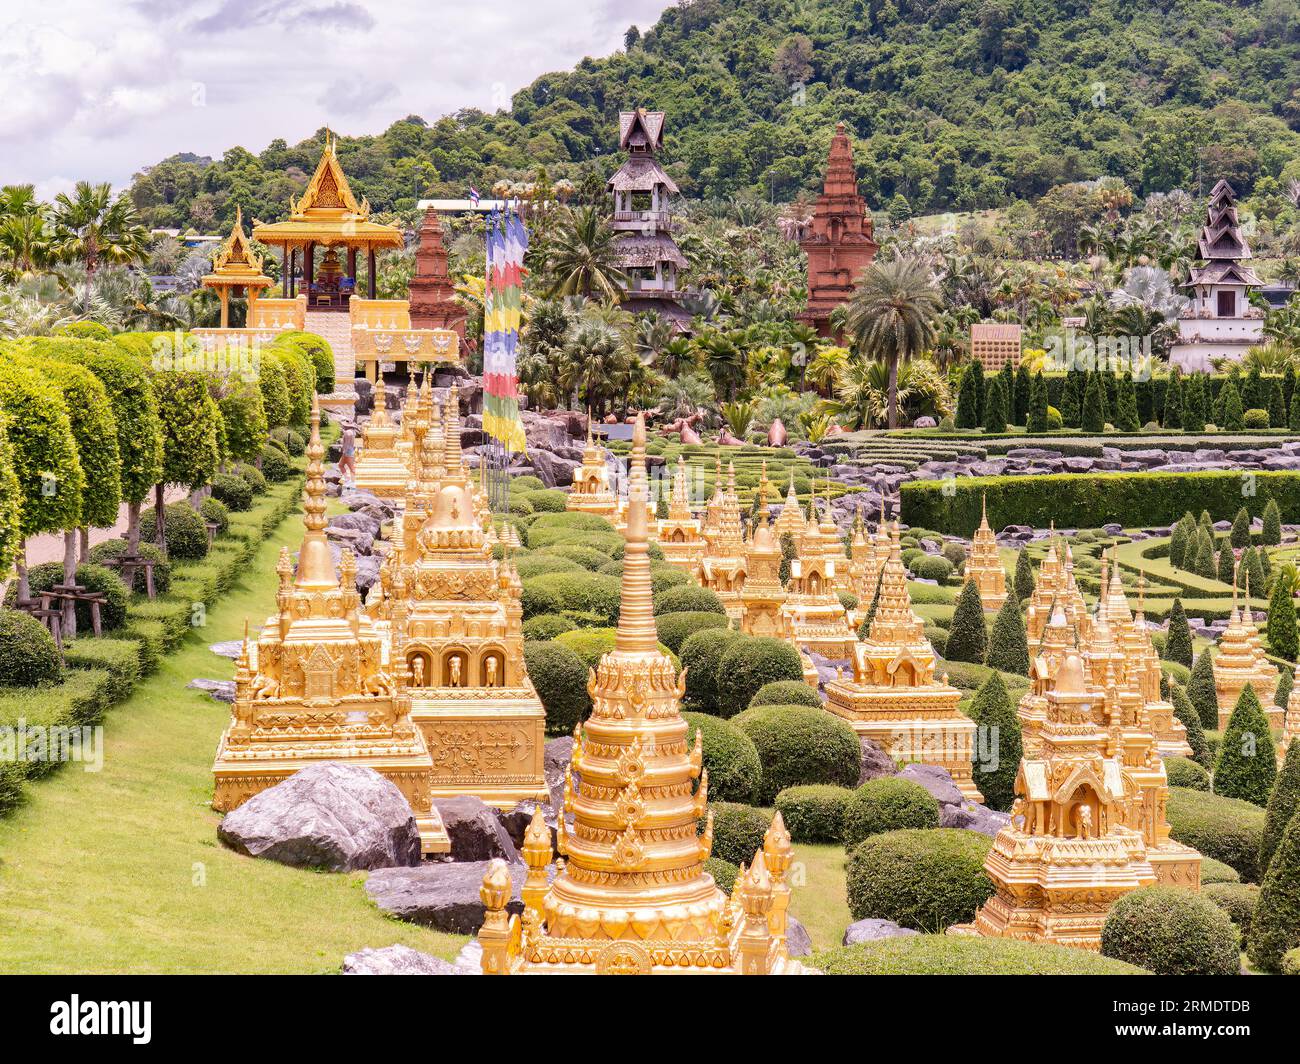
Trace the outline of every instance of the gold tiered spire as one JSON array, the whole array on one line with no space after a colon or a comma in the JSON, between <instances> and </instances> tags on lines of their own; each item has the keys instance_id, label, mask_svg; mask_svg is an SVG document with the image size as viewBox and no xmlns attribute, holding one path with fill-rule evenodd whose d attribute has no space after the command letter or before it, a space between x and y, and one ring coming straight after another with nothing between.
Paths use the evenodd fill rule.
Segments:
<instances>
[{"instance_id":1,"label":"gold tiered spire","mask_svg":"<svg viewBox=\"0 0 1300 1064\"><path fill-rule=\"evenodd\" d=\"M947 682L947 677L936 678L937 657L924 632L924 623L911 608L895 525L888 557L882 570L877 608L866 640L854 645L852 677L842 676L826 685L827 709L846 719L860 735L877 741L895 760L939 765L948 770L955 784L969 800L983 802L973 781L972 764L975 723L957 709L962 693Z\"/></svg>"},{"instance_id":2,"label":"gold tiered spire","mask_svg":"<svg viewBox=\"0 0 1300 1064\"><path fill-rule=\"evenodd\" d=\"M741 631L747 635L786 638L791 634L788 619L781 608L788 597L780 579L782 552L769 524L767 501L769 484L764 461L758 490L757 522L746 551L746 579L741 593L742 601Z\"/></svg>"},{"instance_id":3,"label":"gold tiered spire","mask_svg":"<svg viewBox=\"0 0 1300 1064\"><path fill-rule=\"evenodd\" d=\"M796 542L803 533L806 526L806 521L795 492L794 472L791 468L788 492L784 504L777 517L775 525L775 535L779 541L787 533L792 535Z\"/></svg>"},{"instance_id":4,"label":"gold tiered spire","mask_svg":"<svg viewBox=\"0 0 1300 1064\"><path fill-rule=\"evenodd\" d=\"M705 553L707 545L701 533L700 521L691 513L687 469L683 457L679 454L674 475L668 517L657 522L657 539L666 562L689 573L694 573Z\"/></svg>"},{"instance_id":5,"label":"gold tiered spire","mask_svg":"<svg viewBox=\"0 0 1300 1064\"><path fill-rule=\"evenodd\" d=\"M581 467L575 471L571 489L566 499L566 510L588 513L613 521L617 511L617 501L610 485L604 450L594 439L592 427L592 418L589 411L587 421L587 438Z\"/></svg>"},{"instance_id":6,"label":"gold tiered spire","mask_svg":"<svg viewBox=\"0 0 1300 1064\"><path fill-rule=\"evenodd\" d=\"M360 445L356 459L355 482L358 490L367 491L384 498L400 498L406 489L410 471L398 448L399 431L388 415L386 405L386 390L382 377L374 384L374 406L372 414L362 428Z\"/></svg>"},{"instance_id":7,"label":"gold tiered spire","mask_svg":"<svg viewBox=\"0 0 1300 1064\"><path fill-rule=\"evenodd\" d=\"M837 590L841 574L832 551L828 549L814 506L803 532L796 540L798 555L791 560L786 602L783 608L789 628L791 640L802 653L815 652L831 659L846 660L851 657L857 644L857 637ZM812 683L815 671L809 658L805 664L805 674ZM847 558L842 563L847 577Z\"/></svg>"},{"instance_id":8,"label":"gold tiered spire","mask_svg":"<svg viewBox=\"0 0 1300 1064\"><path fill-rule=\"evenodd\" d=\"M1000 560L996 539L987 519L987 501L985 495L982 499L981 522L974 534L965 567L965 581L976 583L980 593L981 603L985 611L997 611L1007 599L1005 571Z\"/></svg>"},{"instance_id":9,"label":"gold tiered spire","mask_svg":"<svg viewBox=\"0 0 1300 1064\"><path fill-rule=\"evenodd\" d=\"M412 805L425 853L445 852L451 845L431 800L432 761L422 735L410 718L410 704L400 679L385 670L382 635L361 612L352 552L342 551L337 577L325 533L325 488L318 406L314 400L304 505L305 531L295 570L287 548L282 550L278 565L277 614L265 622L254 658L245 639L238 664L231 723L220 742L214 767L215 783L214 808L226 812L306 766L323 761L340 761L370 767L395 783Z\"/></svg>"},{"instance_id":10,"label":"gold tiered spire","mask_svg":"<svg viewBox=\"0 0 1300 1064\"><path fill-rule=\"evenodd\" d=\"M746 557L739 500L736 490L734 464L729 467L727 481L723 481L719 456L715 478L715 494L709 505L710 515L703 531L708 548L693 574L699 584L717 593L731 621L739 621L744 609L741 594L746 578Z\"/></svg>"},{"instance_id":11,"label":"gold tiered spire","mask_svg":"<svg viewBox=\"0 0 1300 1064\"><path fill-rule=\"evenodd\" d=\"M884 559L877 558L875 542L869 534L859 508L854 523L851 556L849 566L851 593L858 599L858 609L864 615L874 597L879 581L881 567Z\"/></svg>"},{"instance_id":12,"label":"gold tiered spire","mask_svg":"<svg viewBox=\"0 0 1300 1064\"><path fill-rule=\"evenodd\" d=\"M1240 695L1247 684L1252 686L1272 727L1279 727L1283 721L1283 709L1273 704L1279 677L1276 669L1268 660L1262 648L1259 633L1251 612L1249 590L1249 573L1246 574L1245 609L1239 607L1235 567L1230 621L1219 641L1218 652L1212 661L1218 707L1220 729L1225 728Z\"/></svg>"},{"instance_id":13,"label":"gold tiered spire","mask_svg":"<svg viewBox=\"0 0 1300 1064\"><path fill-rule=\"evenodd\" d=\"M697 827L707 808L707 780L699 733L692 747L679 707L686 681L659 650L652 609L645 484L633 480L628 514L619 624L615 646L589 674L592 715L579 729L565 786L565 811L573 814L573 828L559 835L564 863L544 893L544 868L550 857L549 839L540 827L525 844L528 869L523 918L505 916L510 881L501 862L493 862L484 879L485 924L480 934L484 973L717 974L799 972L803 967L787 957L783 903L789 894L782 863L788 866L789 839L777 817L762 850L729 901L703 867L711 848L711 816L701 836ZM633 438L644 440L644 421L639 417Z\"/></svg>"},{"instance_id":14,"label":"gold tiered spire","mask_svg":"<svg viewBox=\"0 0 1300 1064\"><path fill-rule=\"evenodd\" d=\"M1067 621L1081 638L1087 635L1091 622L1087 606L1074 578L1068 542L1058 539L1053 528L1047 552L1038 570L1035 587L1026 610L1026 624L1028 640L1031 651L1042 638L1043 631L1054 609L1059 606L1064 612Z\"/></svg>"}]
</instances>

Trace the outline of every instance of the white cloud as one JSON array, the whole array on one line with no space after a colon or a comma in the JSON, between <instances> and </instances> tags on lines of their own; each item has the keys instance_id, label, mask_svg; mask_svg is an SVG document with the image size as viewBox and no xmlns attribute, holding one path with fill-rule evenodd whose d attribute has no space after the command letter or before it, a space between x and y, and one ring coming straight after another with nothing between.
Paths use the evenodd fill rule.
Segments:
<instances>
[{"instance_id":1,"label":"white cloud","mask_svg":"<svg viewBox=\"0 0 1300 1064\"><path fill-rule=\"evenodd\" d=\"M585 55L603 55L620 46L623 32L631 22L648 29L669 0L516 0L478 6L435 0L148 0L111 6L98 0L44 0L19 14L0 15L0 183L31 182L52 187L68 177L126 184L133 172L176 152L216 155L236 144L257 152L276 136L295 142L327 124L349 134L376 133L405 114L418 113L430 121L467 106L493 110L542 72L568 69Z\"/></svg>"}]
</instances>

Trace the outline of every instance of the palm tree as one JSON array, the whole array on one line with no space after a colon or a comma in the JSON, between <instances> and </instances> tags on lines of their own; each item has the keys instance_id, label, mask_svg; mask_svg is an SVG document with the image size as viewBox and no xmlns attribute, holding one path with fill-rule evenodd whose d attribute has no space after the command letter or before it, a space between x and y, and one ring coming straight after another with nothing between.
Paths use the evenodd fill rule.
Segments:
<instances>
[{"instance_id":1,"label":"palm tree","mask_svg":"<svg viewBox=\"0 0 1300 1064\"><path fill-rule=\"evenodd\" d=\"M898 427L898 367L931 348L935 338L934 320L941 310L941 297L925 264L915 258L902 258L885 263L876 263L867 268L849 304L845 325L859 353L888 366L888 427Z\"/></svg>"},{"instance_id":2,"label":"palm tree","mask_svg":"<svg viewBox=\"0 0 1300 1064\"><path fill-rule=\"evenodd\" d=\"M71 196L62 192L56 197L53 216L56 231L55 248L61 258L81 263L86 272L87 289L93 282L95 270L102 263L130 265L147 260L147 231L141 223L131 202L126 197L112 198L110 184L94 184L80 180Z\"/></svg>"},{"instance_id":3,"label":"palm tree","mask_svg":"<svg viewBox=\"0 0 1300 1064\"><path fill-rule=\"evenodd\" d=\"M547 267L554 281L547 295L580 295L603 300L618 299L628 278L616 265L616 234L605 222L595 205L567 211L556 226Z\"/></svg>"},{"instance_id":4,"label":"palm tree","mask_svg":"<svg viewBox=\"0 0 1300 1064\"><path fill-rule=\"evenodd\" d=\"M712 331L696 338L696 345L701 354L704 367L714 382L719 397L725 401L734 399L746 376L746 357L733 335L719 331Z\"/></svg>"}]
</instances>

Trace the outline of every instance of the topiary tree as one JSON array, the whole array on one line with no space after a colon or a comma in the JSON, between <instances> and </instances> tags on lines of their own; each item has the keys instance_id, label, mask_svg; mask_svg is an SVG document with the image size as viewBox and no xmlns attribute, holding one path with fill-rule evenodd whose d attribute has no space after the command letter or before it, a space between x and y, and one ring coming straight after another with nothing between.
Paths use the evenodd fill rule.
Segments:
<instances>
[{"instance_id":1,"label":"topiary tree","mask_svg":"<svg viewBox=\"0 0 1300 1064\"><path fill-rule=\"evenodd\" d=\"M978 832L942 828L925 830L912 829L886 832L866 839L852 850L846 869L846 886L850 913L855 921L870 918L891 920L905 927L928 933L939 933L954 924L970 922L978 909L995 891L983 868L992 840Z\"/></svg>"},{"instance_id":2,"label":"topiary tree","mask_svg":"<svg viewBox=\"0 0 1300 1064\"><path fill-rule=\"evenodd\" d=\"M768 806L785 787L809 784L829 784L847 786L856 783L861 769L861 748L856 734L846 722L823 710L799 705L763 706L747 710L734 719L734 723L754 742L763 769L754 800L759 804Z\"/></svg>"},{"instance_id":3,"label":"topiary tree","mask_svg":"<svg viewBox=\"0 0 1300 1064\"><path fill-rule=\"evenodd\" d=\"M1243 406L1240 394L1233 380L1229 378L1224 383L1220 392L1219 401L1222 407L1222 416L1219 422L1219 427L1233 432L1243 431L1245 427Z\"/></svg>"},{"instance_id":4,"label":"topiary tree","mask_svg":"<svg viewBox=\"0 0 1300 1064\"><path fill-rule=\"evenodd\" d=\"M206 528L200 514L186 502L178 502L166 506L164 518L167 556L173 560L199 560L207 555L209 548ZM142 535L149 539L154 539L158 526L156 510L150 509L143 514L141 524Z\"/></svg>"},{"instance_id":5,"label":"topiary tree","mask_svg":"<svg viewBox=\"0 0 1300 1064\"><path fill-rule=\"evenodd\" d=\"M530 618L522 624L522 632L525 640L542 641L552 640L559 635L576 629L577 625L570 619L558 614L542 614Z\"/></svg>"},{"instance_id":6,"label":"topiary tree","mask_svg":"<svg viewBox=\"0 0 1300 1064\"><path fill-rule=\"evenodd\" d=\"M253 491L247 480L242 477L229 473L218 473L213 478L211 486L213 499L222 503L230 510L236 512L246 512L252 509L253 501Z\"/></svg>"},{"instance_id":7,"label":"topiary tree","mask_svg":"<svg viewBox=\"0 0 1300 1064\"><path fill-rule=\"evenodd\" d=\"M982 424L986 433L996 434L1005 432L1007 427L1007 397L1005 393L1001 376L997 375L989 379L984 405Z\"/></svg>"},{"instance_id":8,"label":"topiary tree","mask_svg":"<svg viewBox=\"0 0 1300 1064\"><path fill-rule=\"evenodd\" d=\"M1175 662L1191 669L1194 661L1192 637L1181 598L1175 597L1170 610L1167 633L1163 657L1167 660Z\"/></svg>"},{"instance_id":9,"label":"topiary tree","mask_svg":"<svg viewBox=\"0 0 1300 1064\"><path fill-rule=\"evenodd\" d=\"M1297 620L1295 604L1290 588L1285 580L1279 579L1275 581L1270 600L1266 629L1269 647L1273 654L1294 662L1300 652L1300 633L1297 629Z\"/></svg>"},{"instance_id":10,"label":"topiary tree","mask_svg":"<svg viewBox=\"0 0 1300 1064\"><path fill-rule=\"evenodd\" d=\"M1255 966L1266 971L1280 971L1284 955L1300 946L1300 816L1292 815L1264 876L1247 943L1247 955Z\"/></svg>"},{"instance_id":11,"label":"topiary tree","mask_svg":"<svg viewBox=\"0 0 1300 1064\"><path fill-rule=\"evenodd\" d=\"M987 664L992 668L1027 676L1029 669L1029 654L1025 624L1018 599L1014 596L1008 596L999 610L989 637Z\"/></svg>"},{"instance_id":12,"label":"topiary tree","mask_svg":"<svg viewBox=\"0 0 1300 1064\"><path fill-rule=\"evenodd\" d=\"M1167 429L1177 429L1181 427L1182 391L1182 382L1181 373L1175 368L1168 379L1165 395L1163 411L1161 421L1163 427Z\"/></svg>"},{"instance_id":13,"label":"topiary tree","mask_svg":"<svg viewBox=\"0 0 1300 1064\"><path fill-rule=\"evenodd\" d=\"M1104 431L1107 419L1106 400L1102 375L1098 372L1088 373L1084 394L1081 428L1087 433L1100 433Z\"/></svg>"},{"instance_id":14,"label":"topiary tree","mask_svg":"<svg viewBox=\"0 0 1300 1064\"><path fill-rule=\"evenodd\" d=\"M771 823L771 815L765 811L745 804L723 802L709 802L707 812L713 816L713 837L712 856L737 865L750 863L758 849L762 848L764 837Z\"/></svg>"},{"instance_id":15,"label":"topiary tree","mask_svg":"<svg viewBox=\"0 0 1300 1064\"><path fill-rule=\"evenodd\" d=\"M994 670L981 686L971 706L970 715L977 725L977 756L973 763L974 781L983 795L988 808L1004 811L1009 810L1014 796L1014 782L1023 751L1020 721L1000 674Z\"/></svg>"},{"instance_id":16,"label":"topiary tree","mask_svg":"<svg viewBox=\"0 0 1300 1064\"><path fill-rule=\"evenodd\" d=\"M1012 402L1009 419L1017 425L1025 425L1029 416L1033 398L1033 383L1026 364L1022 362L1018 367L1015 374Z\"/></svg>"},{"instance_id":17,"label":"topiary tree","mask_svg":"<svg viewBox=\"0 0 1300 1064\"><path fill-rule=\"evenodd\" d=\"M1165 758L1164 762L1169 786L1187 788L1207 792L1211 792L1211 782L1209 773L1204 767L1193 760L1182 757L1172 756Z\"/></svg>"},{"instance_id":18,"label":"topiary tree","mask_svg":"<svg viewBox=\"0 0 1300 1064\"><path fill-rule=\"evenodd\" d=\"M978 587L973 581L968 580L963 586L951 622L945 656L948 660L973 662L983 664L988 652L988 634L986 621Z\"/></svg>"},{"instance_id":19,"label":"topiary tree","mask_svg":"<svg viewBox=\"0 0 1300 1064\"><path fill-rule=\"evenodd\" d=\"M766 705L805 705L815 708L821 708L822 703L816 691L804 681L780 680L765 684L754 695L747 708Z\"/></svg>"},{"instance_id":20,"label":"topiary tree","mask_svg":"<svg viewBox=\"0 0 1300 1064\"><path fill-rule=\"evenodd\" d=\"M1279 507L1275 499L1269 498L1263 513L1262 522L1261 542L1266 545L1275 546L1281 544L1281 515Z\"/></svg>"},{"instance_id":21,"label":"topiary tree","mask_svg":"<svg viewBox=\"0 0 1300 1064\"><path fill-rule=\"evenodd\" d=\"M1286 427L1287 418L1286 413L1286 405L1281 381L1275 379L1270 388L1267 408L1269 427L1281 429Z\"/></svg>"},{"instance_id":22,"label":"topiary tree","mask_svg":"<svg viewBox=\"0 0 1300 1064\"><path fill-rule=\"evenodd\" d=\"M802 680L803 666L799 653L792 644L785 640L767 637L742 637L726 649L720 661L717 674L718 714L728 718L746 710L757 691L768 683L779 680Z\"/></svg>"},{"instance_id":23,"label":"topiary tree","mask_svg":"<svg viewBox=\"0 0 1300 1064\"><path fill-rule=\"evenodd\" d=\"M1245 507L1241 507L1236 513L1232 522L1229 538L1232 548L1243 549L1251 545L1251 524L1250 517Z\"/></svg>"},{"instance_id":24,"label":"topiary tree","mask_svg":"<svg viewBox=\"0 0 1300 1064\"><path fill-rule=\"evenodd\" d=\"M33 687L56 683L62 679L64 666L53 637L41 622L23 611L0 609L0 687Z\"/></svg>"},{"instance_id":25,"label":"topiary tree","mask_svg":"<svg viewBox=\"0 0 1300 1064\"><path fill-rule=\"evenodd\" d=\"M552 735L563 735L571 733L576 725L587 718L592 705L586 687L588 671L579 657L571 650L553 641L526 640L523 647L525 663L530 678L546 713L546 731Z\"/></svg>"},{"instance_id":26,"label":"topiary tree","mask_svg":"<svg viewBox=\"0 0 1300 1064\"><path fill-rule=\"evenodd\" d=\"M1217 696L1214 679L1211 649L1207 647L1197 656L1190 675L1186 691L1189 700L1199 716L1203 728L1210 730L1218 730L1219 721Z\"/></svg>"},{"instance_id":27,"label":"topiary tree","mask_svg":"<svg viewBox=\"0 0 1300 1064\"><path fill-rule=\"evenodd\" d=\"M708 612L725 615L725 609L717 595L712 590L693 584L671 588L654 597L654 614L665 614L687 612Z\"/></svg>"},{"instance_id":28,"label":"topiary tree","mask_svg":"<svg viewBox=\"0 0 1300 1064\"><path fill-rule=\"evenodd\" d=\"M959 388L955 419L956 427L960 429L974 429L979 427L983 422L984 379L983 366L977 359L968 364L963 372Z\"/></svg>"},{"instance_id":29,"label":"topiary tree","mask_svg":"<svg viewBox=\"0 0 1300 1064\"><path fill-rule=\"evenodd\" d=\"M1186 567L1196 575L1209 579L1215 579L1217 574L1214 544L1214 538L1208 530L1201 528L1196 535L1194 556L1189 547L1189 556L1194 558L1193 562Z\"/></svg>"},{"instance_id":30,"label":"topiary tree","mask_svg":"<svg viewBox=\"0 0 1300 1064\"><path fill-rule=\"evenodd\" d=\"M1184 432L1193 434L1205 432L1207 399L1202 374L1192 374L1185 384L1182 395L1181 426Z\"/></svg>"},{"instance_id":31,"label":"topiary tree","mask_svg":"<svg viewBox=\"0 0 1300 1064\"><path fill-rule=\"evenodd\" d=\"M851 792L843 811L842 835L845 844L850 850L871 836L903 829L938 829L940 822L940 809L937 800L917 782L899 777L883 777L868 781Z\"/></svg>"},{"instance_id":32,"label":"topiary tree","mask_svg":"<svg viewBox=\"0 0 1300 1064\"><path fill-rule=\"evenodd\" d=\"M1100 953L1104 956L1131 963L1159 975L1233 975L1240 970L1238 933L1226 913L1212 902L1192 891L1176 888L1153 886L1134 891L1119 898L1110 909L1102 930Z\"/></svg>"},{"instance_id":33,"label":"topiary tree","mask_svg":"<svg viewBox=\"0 0 1300 1064\"><path fill-rule=\"evenodd\" d=\"M784 789L775 797L775 807L780 813L793 841L803 843L840 843L843 839L845 810L853 794L848 788L828 785L804 785Z\"/></svg>"},{"instance_id":34,"label":"topiary tree","mask_svg":"<svg viewBox=\"0 0 1300 1064\"><path fill-rule=\"evenodd\" d=\"M1067 372L1061 392L1060 403L1060 413L1065 427L1077 428L1081 426L1083 406L1085 379L1085 372L1076 368Z\"/></svg>"},{"instance_id":35,"label":"topiary tree","mask_svg":"<svg viewBox=\"0 0 1300 1064\"><path fill-rule=\"evenodd\" d=\"M1190 513L1185 513L1183 517L1173 526L1169 548L1169 555L1170 563L1176 568L1187 568L1186 552L1196 530L1195 520Z\"/></svg>"},{"instance_id":36,"label":"topiary tree","mask_svg":"<svg viewBox=\"0 0 1300 1064\"><path fill-rule=\"evenodd\" d=\"M792 561L797 557L797 549L792 532L785 532L780 536L781 558L779 570L779 578L783 587L787 585L790 578Z\"/></svg>"},{"instance_id":37,"label":"topiary tree","mask_svg":"<svg viewBox=\"0 0 1300 1064\"><path fill-rule=\"evenodd\" d=\"M1216 576L1219 581L1230 586L1234 583L1236 572L1236 559L1231 545L1225 540L1218 551Z\"/></svg>"},{"instance_id":38,"label":"topiary tree","mask_svg":"<svg viewBox=\"0 0 1300 1064\"><path fill-rule=\"evenodd\" d=\"M689 747L694 745L697 731L702 736L703 766L708 773L709 785L709 797L718 801L748 803L752 801L761 777L761 765L758 752L751 739L731 722L722 720L707 714L688 713L684 714L689 726L687 739Z\"/></svg>"},{"instance_id":39,"label":"topiary tree","mask_svg":"<svg viewBox=\"0 0 1300 1064\"><path fill-rule=\"evenodd\" d=\"M209 393L205 377L196 372L163 370L155 374L153 380L162 428L163 463L161 478L155 488L154 510L165 516L154 528L155 544L166 551L166 524L165 491L168 484L178 484L193 489L210 482L220 463L220 411Z\"/></svg>"},{"instance_id":40,"label":"topiary tree","mask_svg":"<svg viewBox=\"0 0 1300 1064\"><path fill-rule=\"evenodd\" d=\"M695 632L707 629L728 628L729 621L724 613L690 611L659 615L655 619L660 641L674 653L678 653L685 640Z\"/></svg>"},{"instance_id":41,"label":"topiary tree","mask_svg":"<svg viewBox=\"0 0 1300 1064\"><path fill-rule=\"evenodd\" d=\"M262 398L264 415L268 425L273 428L290 425L292 410L287 375L284 365L278 359L268 359L261 365L258 377L258 386Z\"/></svg>"},{"instance_id":42,"label":"topiary tree","mask_svg":"<svg viewBox=\"0 0 1300 1064\"><path fill-rule=\"evenodd\" d=\"M1251 923L1258 901L1260 888L1253 884L1229 883L1203 884L1202 895L1222 910L1237 928L1243 943L1248 939Z\"/></svg>"},{"instance_id":43,"label":"topiary tree","mask_svg":"<svg viewBox=\"0 0 1300 1064\"><path fill-rule=\"evenodd\" d=\"M1031 434L1047 433L1048 429L1048 412L1049 402L1048 391L1045 379L1040 371L1034 375L1031 390L1026 425L1026 433Z\"/></svg>"},{"instance_id":44,"label":"topiary tree","mask_svg":"<svg viewBox=\"0 0 1300 1064\"><path fill-rule=\"evenodd\" d=\"M1026 549L1022 547L1018 552L1013 582L1013 590L1016 597L1023 602L1032 596L1036 585L1033 567Z\"/></svg>"},{"instance_id":45,"label":"topiary tree","mask_svg":"<svg viewBox=\"0 0 1300 1064\"><path fill-rule=\"evenodd\" d=\"M1137 432L1141 426L1138 410L1136 388L1131 372L1126 371L1118 381L1117 399L1114 422L1116 429L1125 432Z\"/></svg>"},{"instance_id":46,"label":"topiary tree","mask_svg":"<svg viewBox=\"0 0 1300 1064\"><path fill-rule=\"evenodd\" d=\"M1191 703L1185 688L1176 682L1170 682L1170 700L1173 706L1174 716L1184 725L1187 741L1192 751L1191 759L1207 770L1213 769L1214 758L1206 740L1199 715Z\"/></svg>"},{"instance_id":47,"label":"topiary tree","mask_svg":"<svg viewBox=\"0 0 1300 1064\"><path fill-rule=\"evenodd\" d=\"M719 715L718 671L722 657L731 645L744 637L732 629L705 629L692 634L682 643L679 658L682 666L686 671L686 689L683 701L686 709Z\"/></svg>"},{"instance_id":48,"label":"topiary tree","mask_svg":"<svg viewBox=\"0 0 1300 1064\"><path fill-rule=\"evenodd\" d=\"M262 393L257 385L232 376L213 383L213 395L222 416L226 457L237 461L256 462L267 439L268 427Z\"/></svg>"},{"instance_id":49,"label":"topiary tree","mask_svg":"<svg viewBox=\"0 0 1300 1064\"><path fill-rule=\"evenodd\" d=\"M1260 849L1259 868L1268 869L1286 828L1300 807L1300 741L1293 741L1290 745L1268 801Z\"/></svg>"},{"instance_id":50,"label":"topiary tree","mask_svg":"<svg viewBox=\"0 0 1300 1064\"><path fill-rule=\"evenodd\" d=\"M1214 790L1216 794L1239 799L1261 806L1266 805L1277 774L1276 751L1266 716L1252 686L1248 684L1239 697L1224 731L1214 774Z\"/></svg>"}]
</instances>

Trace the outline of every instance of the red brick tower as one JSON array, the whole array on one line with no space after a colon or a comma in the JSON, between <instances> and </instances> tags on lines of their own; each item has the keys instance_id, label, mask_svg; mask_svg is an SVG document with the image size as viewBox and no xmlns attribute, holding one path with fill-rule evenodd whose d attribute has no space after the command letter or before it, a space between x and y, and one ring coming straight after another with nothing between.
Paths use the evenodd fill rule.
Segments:
<instances>
[{"instance_id":1,"label":"red brick tower","mask_svg":"<svg viewBox=\"0 0 1300 1064\"><path fill-rule=\"evenodd\" d=\"M436 209L429 207L419 230L419 240L416 255L416 273L409 284L410 315L413 328L421 329L434 328L456 330L463 343L465 336L466 311L454 298L454 290L448 271L448 255L443 245L441 227Z\"/></svg>"},{"instance_id":2,"label":"red brick tower","mask_svg":"<svg viewBox=\"0 0 1300 1064\"><path fill-rule=\"evenodd\" d=\"M858 194L850 140L841 121L832 140L823 193L816 201L814 213L805 236L799 242L808 259L808 304L800 319L816 328L821 335L830 337L829 317L834 308L848 301L861 271L872 263L879 246L873 239L873 223L863 198Z\"/></svg>"}]
</instances>

